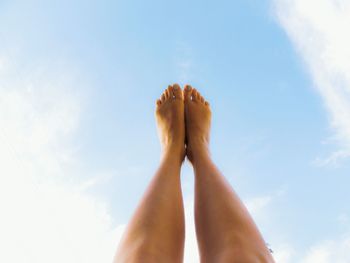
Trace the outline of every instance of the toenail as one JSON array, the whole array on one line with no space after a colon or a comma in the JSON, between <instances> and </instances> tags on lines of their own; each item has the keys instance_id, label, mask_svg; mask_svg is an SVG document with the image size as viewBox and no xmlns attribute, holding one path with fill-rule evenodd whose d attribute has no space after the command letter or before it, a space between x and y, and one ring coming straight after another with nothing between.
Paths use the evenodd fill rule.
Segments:
<instances>
[{"instance_id":1,"label":"toenail","mask_svg":"<svg viewBox=\"0 0 350 263\"><path fill-rule=\"evenodd\" d=\"M173 87L175 90L178 89L177 85L173 85L175 86Z\"/></svg>"},{"instance_id":2,"label":"toenail","mask_svg":"<svg viewBox=\"0 0 350 263\"><path fill-rule=\"evenodd\" d=\"M186 87L187 90L190 90L191 88L190 84L189 86L188 84Z\"/></svg>"}]
</instances>

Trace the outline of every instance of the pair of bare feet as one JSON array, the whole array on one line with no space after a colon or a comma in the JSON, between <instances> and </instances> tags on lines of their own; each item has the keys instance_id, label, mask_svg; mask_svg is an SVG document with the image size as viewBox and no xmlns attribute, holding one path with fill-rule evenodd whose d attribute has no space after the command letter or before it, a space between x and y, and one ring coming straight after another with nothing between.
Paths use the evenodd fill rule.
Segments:
<instances>
[{"instance_id":1,"label":"pair of bare feet","mask_svg":"<svg viewBox=\"0 0 350 263\"><path fill-rule=\"evenodd\" d=\"M184 212L180 176L182 162L186 155L193 166L195 178L195 222L198 245L201 262L225 263L230 262L261 263L274 262L257 227L241 201L210 158L208 149L210 132L211 112L209 105L197 90L188 85L182 90L178 84L169 86L157 101L156 112L156 117L163 153L163 157L160 165L132 218L117 252L115 262L121 263L132 262L169 262L180 263L183 259L185 232Z\"/></svg>"},{"instance_id":2,"label":"pair of bare feet","mask_svg":"<svg viewBox=\"0 0 350 263\"><path fill-rule=\"evenodd\" d=\"M211 116L211 112L209 104L201 95L198 91L189 85L185 85L184 90L177 84L173 84L168 86L156 103L156 115L157 123L160 139L162 146L163 154L171 153L172 154L177 154L182 163L186 155L192 164L195 161L197 153L206 152L208 151L210 132Z\"/></svg>"}]
</instances>

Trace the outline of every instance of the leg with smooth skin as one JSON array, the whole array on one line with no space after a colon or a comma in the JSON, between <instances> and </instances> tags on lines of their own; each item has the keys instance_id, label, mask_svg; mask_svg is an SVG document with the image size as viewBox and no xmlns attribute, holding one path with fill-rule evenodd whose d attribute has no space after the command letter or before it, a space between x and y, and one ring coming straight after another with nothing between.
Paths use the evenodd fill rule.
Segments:
<instances>
[{"instance_id":1,"label":"leg with smooth skin","mask_svg":"<svg viewBox=\"0 0 350 263\"><path fill-rule=\"evenodd\" d=\"M209 152L209 142L211 115L209 104L196 90L187 85L184 90L185 104L186 137L187 143L187 155L194 168L195 176L195 220L197 237L200 253L201 262L206 263L229 263L233 262L240 263L251 263L274 262L266 245L254 222L249 213L239 198L212 161Z\"/></svg>"},{"instance_id":2,"label":"leg with smooth skin","mask_svg":"<svg viewBox=\"0 0 350 263\"><path fill-rule=\"evenodd\" d=\"M154 263L161 262L178 263L182 262L183 257L185 230L183 202L180 181L180 169L185 156L184 100L181 88L176 83L172 86L169 86L157 102L156 116L160 138L162 146L162 157L160 166L144 195L130 222L124 235L120 243L114 262L117 263Z\"/></svg>"}]
</instances>

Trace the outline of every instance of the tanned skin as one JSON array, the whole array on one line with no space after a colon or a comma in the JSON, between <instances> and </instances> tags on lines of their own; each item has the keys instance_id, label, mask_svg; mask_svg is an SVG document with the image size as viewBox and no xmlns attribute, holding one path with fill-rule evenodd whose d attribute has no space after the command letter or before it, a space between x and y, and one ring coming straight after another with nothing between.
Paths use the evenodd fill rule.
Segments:
<instances>
[{"instance_id":1,"label":"tanned skin","mask_svg":"<svg viewBox=\"0 0 350 263\"><path fill-rule=\"evenodd\" d=\"M249 213L235 192L215 165L210 156L209 145L211 121L211 111L209 103L205 100L197 90L186 84L183 91L177 83L169 86L157 101L155 113L162 150L160 165L135 212L119 245L115 258L113 263L183 263L185 232L184 212L180 176L181 167L186 155L193 167L195 176L195 224L201 263L273 263L274 261L258 229Z\"/></svg>"}]
</instances>

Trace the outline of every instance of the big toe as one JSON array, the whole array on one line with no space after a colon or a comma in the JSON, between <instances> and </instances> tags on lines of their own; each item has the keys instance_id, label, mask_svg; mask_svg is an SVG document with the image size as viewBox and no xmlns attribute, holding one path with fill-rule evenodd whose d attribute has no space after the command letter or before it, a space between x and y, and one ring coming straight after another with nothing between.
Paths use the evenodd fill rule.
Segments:
<instances>
[{"instance_id":1,"label":"big toe","mask_svg":"<svg viewBox=\"0 0 350 263\"><path fill-rule=\"evenodd\" d=\"M184 89L184 97L185 101L190 101L191 99L192 91L192 87L190 85L186 85Z\"/></svg>"},{"instance_id":2,"label":"big toe","mask_svg":"<svg viewBox=\"0 0 350 263\"><path fill-rule=\"evenodd\" d=\"M183 96L181 88L178 84L174 84L173 87L172 91L173 95L175 98L176 99L183 99Z\"/></svg>"}]
</instances>

